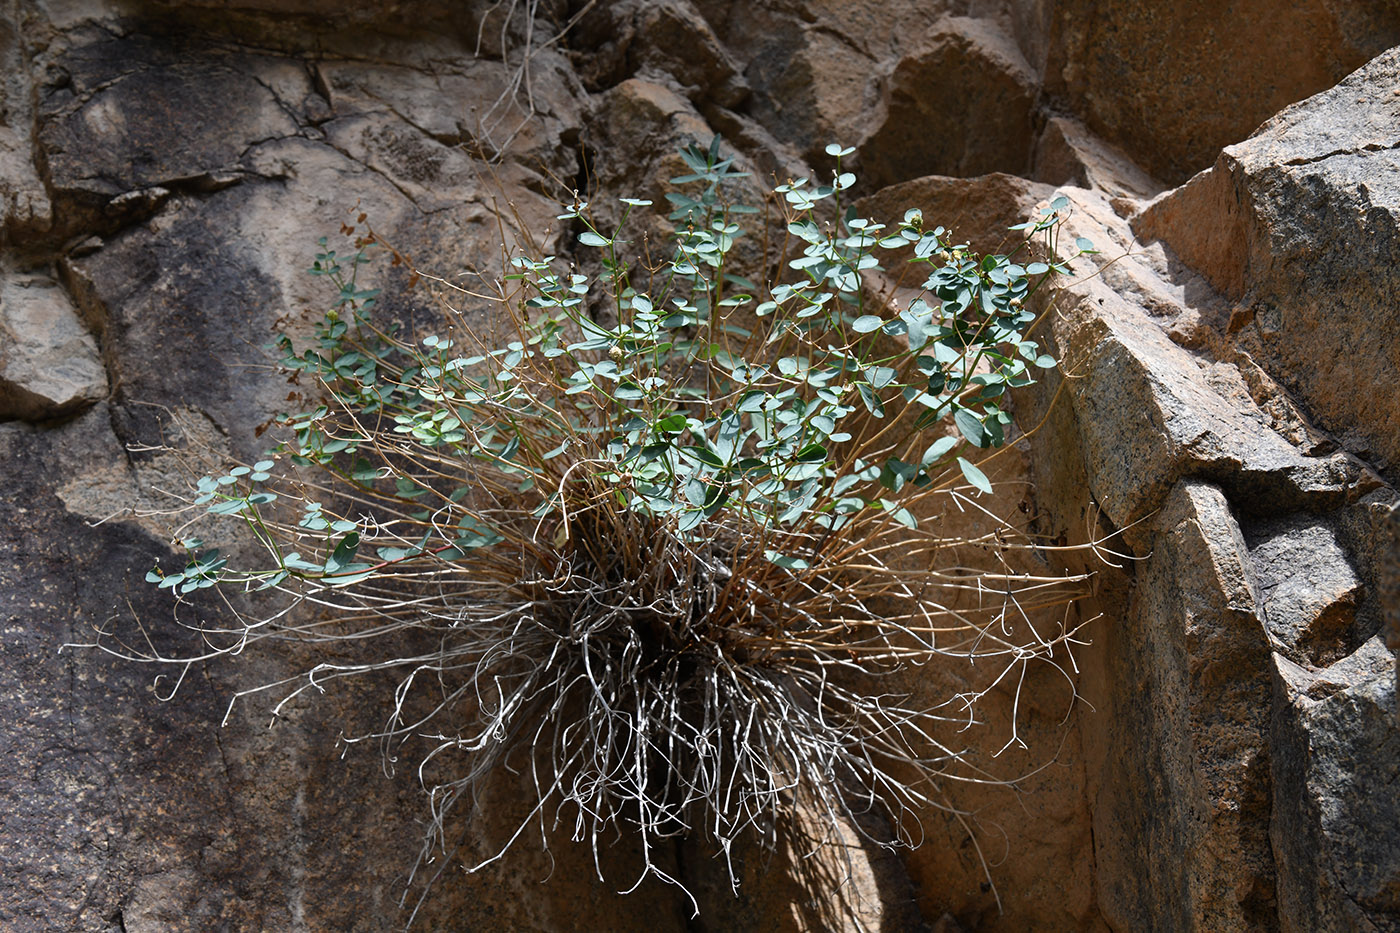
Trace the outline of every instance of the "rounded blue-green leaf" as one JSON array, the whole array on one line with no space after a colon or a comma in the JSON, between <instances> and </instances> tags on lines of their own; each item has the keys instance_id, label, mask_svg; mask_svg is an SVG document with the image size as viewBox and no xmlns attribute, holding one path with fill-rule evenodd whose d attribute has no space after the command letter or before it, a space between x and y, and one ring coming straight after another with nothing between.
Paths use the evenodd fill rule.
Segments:
<instances>
[{"instance_id":1,"label":"rounded blue-green leaf","mask_svg":"<svg viewBox=\"0 0 1400 933\"><path fill-rule=\"evenodd\" d=\"M924 466L928 466L942 459L959 443L958 438L953 436L946 436L935 441L924 453L920 463Z\"/></svg>"},{"instance_id":2,"label":"rounded blue-green leaf","mask_svg":"<svg viewBox=\"0 0 1400 933\"><path fill-rule=\"evenodd\" d=\"M852 329L858 333L870 333L880 328L884 323L883 319L875 315L863 315L855 320L851 325Z\"/></svg>"},{"instance_id":3,"label":"rounded blue-green leaf","mask_svg":"<svg viewBox=\"0 0 1400 933\"><path fill-rule=\"evenodd\" d=\"M673 434L681 433L685 428L687 424L687 417L682 413L673 413L655 423L655 427L659 432Z\"/></svg>"},{"instance_id":4,"label":"rounded blue-green leaf","mask_svg":"<svg viewBox=\"0 0 1400 933\"><path fill-rule=\"evenodd\" d=\"M804 570L809 568L809 564L804 560L786 555L784 555L774 550L765 550L765 558L774 564L785 569Z\"/></svg>"},{"instance_id":5,"label":"rounded blue-green leaf","mask_svg":"<svg viewBox=\"0 0 1400 933\"><path fill-rule=\"evenodd\" d=\"M986 475L976 466L964 458L958 457L958 463L964 476L970 484L985 493L992 493L992 487Z\"/></svg>"},{"instance_id":6,"label":"rounded blue-green leaf","mask_svg":"<svg viewBox=\"0 0 1400 933\"><path fill-rule=\"evenodd\" d=\"M978 447L984 447L985 431L981 419L973 412L967 409L958 409L954 415L954 421L960 432L969 442Z\"/></svg>"}]
</instances>

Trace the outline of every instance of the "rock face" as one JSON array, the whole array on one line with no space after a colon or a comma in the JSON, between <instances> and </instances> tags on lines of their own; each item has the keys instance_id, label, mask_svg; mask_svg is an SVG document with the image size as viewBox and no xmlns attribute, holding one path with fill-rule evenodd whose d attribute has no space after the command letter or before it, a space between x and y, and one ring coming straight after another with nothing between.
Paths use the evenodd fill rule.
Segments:
<instances>
[{"instance_id":1,"label":"rock face","mask_svg":"<svg viewBox=\"0 0 1400 933\"><path fill-rule=\"evenodd\" d=\"M1152 0L1108 9L1087 0L1024 5L1041 17L1029 23L1030 43L1040 46L1045 76L1045 92L1137 159L1151 174L1176 184L1211 163L1224 141L1240 140L1285 106L1334 83L1390 46L1400 43L1400 24L1393 5L1375 0L1352 3L1316 0L1281 5L1265 0L1247 0L1222 11L1204 3Z\"/></svg>"},{"instance_id":2,"label":"rock face","mask_svg":"<svg viewBox=\"0 0 1400 933\"><path fill-rule=\"evenodd\" d=\"M0 11L0 454L9 479L0 498L0 684L9 753L0 760L0 927L14 931L402 929L405 874L419 847L422 799L410 775L386 776L377 754L336 740L378 724L375 690L344 689L293 707L269 730L267 706L227 703L236 691L299 669L297 649L189 669L178 693L138 666L65 646L103 625L171 651L190 650L143 571L170 553L168 523L143 512L188 481L182 464L151 448L173 443L217 460L261 451L257 431L299 388L269 376L262 347L274 327L304 332L326 297L304 273L317 237L366 221L424 269L490 268L498 259L496 209L508 206L551 252L570 248L553 199L578 191L662 198L680 145L724 133L759 195L771 180L827 170L827 142L856 146L862 210L890 220L911 205L985 249L1060 192L1071 200L1070 233L1095 242L1041 325L1063 368L1016 406L1026 437L1002 479L1035 481L1025 512L1049 540L1099 546L1095 591L1076 611L1092 621L1074 663L1027 680L1026 748L1001 761L1028 776L1014 788L953 789L913 853L870 852L852 831L827 899L804 895L788 862L744 852L741 894L684 845L672 857L702 904L699 921L675 889L650 885L624 897L594 879L590 854L566 845L466 875L449 866L416 921L422 929L800 929L1332 931L1400 930L1400 731L1395 653L1400 650L1400 318L1400 49L1400 13L1383 2L1238 3L1224 10L1155 0L1114 10L1079 0L495 3L143 2L16 2ZM464 857L486 858L524 815L507 775L463 825ZM402 271L383 269L386 309L409 325L425 311ZM632 853L603 855L624 872Z\"/></svg>"},{"instance_id":3,"label":"rock face","mask_svg":"<svg viewBox=\"0 0 1400 933\"><path fill-rule=\"evenodd\" d=\"M1397 223L1400 219L1400 94L1400 48L1380 56L1329 91L1285 110L1245 141L1224 150L1213 167L1149 207L1134 227L1143 238L1161 239L1235 303L1228 337L1297 398L1311 417L1348 449L1372 461L1393 480L1400 457L1400 399L1391 388L1400 377L1400 346L1384 337L1400 328L1400 277L1397 273Z\"/></svg>"},{"instance_id":4,"label":"rock face","mask_svg":"<svg viewBox=\"0 0 1400 933\"><path fill-rule=\"evenodd\" d=\"M93 337L83 325L66 292L51 280L33 275L8 278L0 288L0 417L40 421L66 415L88 406L108 394L107 378Z\"/></svg>"}]
</instances>

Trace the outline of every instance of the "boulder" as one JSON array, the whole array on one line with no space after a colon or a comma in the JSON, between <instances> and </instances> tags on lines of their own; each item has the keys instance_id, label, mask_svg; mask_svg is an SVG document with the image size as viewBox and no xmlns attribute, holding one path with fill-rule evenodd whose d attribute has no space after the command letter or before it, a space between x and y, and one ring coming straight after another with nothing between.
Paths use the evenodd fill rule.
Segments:
<instances>
[{"instance_id":1,"label":"boulder","mask_svg":"<svg viewBox=\"0 0 1400 933\"><path fill-rule=\"evenodd\" d=\"M1364 589L1333 528L1311 516L1296 516L1255 527L1250 552L1260 596L1260 610L1270 635L1284 655L1309 666L1323 667L1351 653L1359 646L1354 637L1357 605Z\"/></svg>"},{"instance_id":2,"label":"boulder","mask_svg":"<svg viewBox=\"0 0 1400 933\"><path fill-rule=\"evenodd\" d=\"M1285 932L1317 930L1400 930L1400 841L1393 829L1400 821L1400 796L1394 792L1400 777L1400 711L1396 702L1395 656L1378 637L1367 642L1354 655L1320 673L1304 670L1280 655L1274 655L1272 741L1275 780L1273 816L1270 831L1278 867L1279 919Z\"/></svg>"},{"instance_id":3,"label":"boulder","mask_svg":"<svg viewBox=\"0 0 1400 933\"><path fill-rule=\"evenodd\" d=\"M0 419L15 418L38 422L72 414L108 395L108 378L95 341L79 317L67 293L55 281L41 276L7 276L0 280Z\"/></svg>"},{"instance_id":4,"label":"boulder","mask_svg":"<svg viewBox=\"0 0 1400 933\"><path fill-rule=\"evenodd\" d=\"M859 144L861 178L871 191L909 178L931 175L974 176L995 172L1028 174L1032 150L1036 80L1012 38L988 20L949 16L934 23L923 40L903 56L883 84L880 118Z\"/></svg>"},{"instance_id":5,"label":"boulder","mask_svg":"<svg viewBox=\"0 0 1400 933\"><path fill-rule=\"evenodd\" d=\"M1354 3L1308 0L1281 5L1270 0L1249 0L1224 6L1154 0L1107 8L1090 0L1066 0L1052 4L1016 4L1046 11L1038 40L1026 44L1043 48L1043 87L1052 103L1083 118L1092 130L1123 149L1153 175L1175 185L1212 164L1221 148L1242 139L1285 106L1331 86L1374 55L1400 42L1400 10L1382 0Z\"/></svg>"},{"instance_id":6,"label":"boulder","mask_svg":"<svg viewBox=\"0 0 1400 933\"><path fill-rule=\"evenodd\" d=\"M1388 338L1400 328L1400 144L1400 48L1377 57L1337 86L1283 111L1247 140L1224 150L1214 166L1146 208L1133 227L1144 240L1160 240L1234 302L1228 338L1293 395L1312 419L1348 449L1394 480L1400 460L1400 393L1388 390L1400 383L1400 343Z\"/></svg>"},{"instance_id":7,"label":"boulder","mask_svg":"<svg viewBox=\"0 0 1400 933\"><path fill-rule=\"evenodd\" d=\"M580 76L591 90L605 90L633 76L674 81L696 104L732 108L743 102L749 91L736 63L719 40L710 24L688 0L618 0L602 4L598 11L580 21L578 41L587 50L574 58Z\"/></svg>"},{"instance_id":8,"label":"boulder","mask_svg":"<svg viewBox=\"0 0 1400 933\"><path fill-rule=\"evenodd\" d=\"M912 0L853 0L846 2L748 3L743 0L696 0L695 4L739 67L750 94L741 109L775 138L813 165L826 164L823 148L833 142L855 146L872 131L871 114L881 112L882 79L896 66L900 52L924 34L928 21L943 11L941 2L932 9Z\"/></svg>"}]
</instances>

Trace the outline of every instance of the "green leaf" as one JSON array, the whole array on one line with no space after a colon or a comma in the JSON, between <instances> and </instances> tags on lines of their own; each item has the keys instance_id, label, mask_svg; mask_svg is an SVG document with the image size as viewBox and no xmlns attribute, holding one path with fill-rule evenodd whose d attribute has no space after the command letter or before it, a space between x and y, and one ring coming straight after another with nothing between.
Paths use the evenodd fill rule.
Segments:
<instances>
[{"instance_id":1,"label":"green leaf","mask_svg":"<svg viewBox=\"0 0 1400 933\"><path fill-rule=\"evenodd\" d=\"M958 437L948 436L937 440L926 450L921 460L921 465L927 467L943 459L958 443Z\"/></svg>"},{"instance_id":2,"label":"green leaf","mask_svg":"<svg viewBox=\"0 0 1400 933\"><path fill-rule=\"evenodd\" d=\"M899 492L905 484L911 481L918 475L919 469L916 465L906 463L898 458L892 458L888 459L880 471L879 480L882 485L894 492Z\"/></svg>"},{"instance_id":3,"label":"green leaf","mask_svg":"<svg viewBox=\"0 0 1400 933\"><path fill-rule=\"evenodd\" d=\"M964 476L970 484L985 493L992 493L992 487L987 477L978 467L962 457L958 457L958 463Z\"/></svg>"},{"instance_id":4,"label":"green leaf","mask_svg":"<svg viewBox=\"0 0 1400 933\"><path fill-rule=\"evenodd\" d=\"M917 520L908 509L900 506L896 502L883 498L879 500L881 507L887 511L893 519L911 529L917 528Z\"/></svg>"},{"instance_id":5,"label":"green leaf","mask_svg":"<svg viewBox=\"0 0 1400 933\"><path fill-rule=\"evenodd\" d=\"M287 570L280 570L263 581L257 588L257 590L264 590L273 588L279 585L287 579L290 575Z\"/></svg>"},{"instance_id":6,"label":"green leaf","mask_svg":"<svg viewBox=\"0 0 1400 933\"><path fill-rule=\"evenodd\" d=\"M809 569L809 563L802 559L782 554L774 550L765 550L765 558L774 564L784 569L797 570L804 570Z\"/></svg>"},{"instance_id":7,"label":"green leaf","mask_svg":"<svg viewBox=\"0 0 1400 933\"><path fill-rule=\"evenodd\" d=\"M683 413L675 412L656 422L654 426L658 432L669 434L678 434L684 431L687 425L688 421L687 417Z\"/></svg>"},{"instance_id":8,"label":"green leaf","mask_svg":"<svg viewBox=\"0 0 1400 933\"><path fill-rule=\"evenodd\" d=\"M703 447L691 445L681 448L682 453L706 465L716 468L723 468L724 462L713 452Z\"/></svg>"},{"instance_id":9,"label":"green leaf","mask_svg":"<svg viewBox=\"0 0 1400 933\"><path fill-rule=\"evenodd\" d=\"M334 574L344 569L352 562L360 544L361 537L358 532L352 531L342 539L325 563L325 574Z\"/></svg>"},{"instance_id":10,"label":"green leaf","mask_svg":"<svg viewBox=\"0 0 1400 933\"><path fill-rule=\"evenodd\" d=\"M897 371L891 367L875 366L867 370L867 376L872 386L877 389L883 388L891 383L897 375Z\"/></svg>"},{"instance_id":11,"label":"green leaf","mask_svg":"<svg viewBox=\"0 0 1400 933\"><path fill-rule=\"evenodd\" d=\"M857 389L862 401L865 406L875 417L880 418L884 416L885 408L882 401L866 383L856 383Z\"/></svg>"},{"instance_id":12,"label":"green leaf","mask_svg":"<svg viewBox=\"0 0 1400 933\"><path fill-rule=\"evenodd\" d=\"M293 552L283 557L283 563L286 567L306 573L319 573L323 571L322 565L312 563L301 558L300 552Z\"/></svg>"},{"instance_id":13,"label":"green leaf","mask_svg":"<svg viewBox=\"0 0 1400 933\"><path fill-rule=\"evenodd\" d=\"M335 587L344 587L358 583L375 576L376 572L363 564L352 564L345 568L338 574L324 578L324 582Z\"/></svg>"},{"instance_id":14,"label":"green leaf","mask_svg":"<svg viewBox=\"0 0 1400 933\"><path fill-rule=\"evenodd\" d=\"M750 390L742 396L737 407L738 411L748 413L756 412L762 410L768 397L766 393L761 390Z\"/></svg>"},{"instance_id":15,"label":"green leaf","mask_svg":"<svg viewBox=\"0 0 1400 933\"><path fill-rule=\"evenodd\" d=\"M981 420L975 413L967 409L958 409L954 414L954 421L959 431L969 442L978 447L985 447L986 433Z\"/></svg>"},{"instance_id":16,"label":"green leaf","mask_svg":"<svg viewBox=\"0 0 1400 933\"><path fill-rule=\"evenodd\" d=\"M880 328L884 322L881 318L875 315L863 315L852 322L851 328L858 333L870 333Z\"/></svg>"},{"instance_id":17,"label":"green leaf","mask_svg":"<svg viewBox=\"0 0 1400 933\"><path fill-rule=\"evenodd\" d=\"M607 247L612 242L591 231L585 231L578 236L578 241L584 245L598 247Z\"/></svg>"}]
</instances>

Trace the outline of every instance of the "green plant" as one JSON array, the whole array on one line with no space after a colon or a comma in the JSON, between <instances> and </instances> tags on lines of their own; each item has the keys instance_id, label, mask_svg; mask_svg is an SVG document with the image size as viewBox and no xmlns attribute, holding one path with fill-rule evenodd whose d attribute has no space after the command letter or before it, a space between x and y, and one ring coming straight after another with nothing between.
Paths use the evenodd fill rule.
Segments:
<instances>
[{"instance_id":1,"label":"green plant","mask_svg":"<svg viewBox=\"0 0 1400 933\"><path fill-rule=\"evenodd\" d=\"M724 189L738 174L715 142L683 150L690 173L672 180L673 255L651 262L625 239L631 215L655 205L623 198L620 223L609 230L578 196L558 218L576 230L578 265L539 255L508 254L499 280L482 273L471 290L435 279L442 325L424 336L383 321L360 275L378 240L363 236L348 258L323 245L311 270L339 292L308 347L278 336L283 365L323 388L322 403L284 420L289 439L265 460L200 480L189 506L244 523L265 561L237 567L196 539L182 571L152 570L147 579L184 600L207 588L278 595L320 609L319 615L238 609L240 622L209 653L231 653L268 636L355 642L370 656L320 664L298 681L261 686L291 695L386 668L403 674L378 741L436 735L420 769L434 814L425 853L451 849L445 827L454 806L506 763L533 776L535 806L510 843L534 823L545 846L560 827L598 852L609 834L630 833L641 842L641 875L672 879L653 855L671 836L700 835L726 856L745 835L769 843L802 810L828 831L859 812L883 814L890 843L916 844L906 814L942 802L939 781L988 777L939 734L940 722L969 718L986 689L968 690L927 708L890 695L888 675L910 665L980 661L1003 681L1033 662L1059 663L1074 630L1039 631L1027 615L1075 598L1084 578L1014 567L1008 557L1037 543L1006 523L972 539L946 533L933 517L935 500L975 511L992 486L976 458L1012 437L1007 395L1055 363L1031 336L1049 282L1069 270L1056 254L1063 201L1016 228L1014 250L980 257L911 210L892 228L858 216L842 199L856 179L840 165L852 150L829 147L838 169L829 186L795 180L774 189L780 247L745 279L733 265L748 208L728 203ZM922 283L897 306L871 283L882 252L898 256ZM489 306L499 317L495 333L474 332L458 305Z\"/></svg>"}]
</instances>

